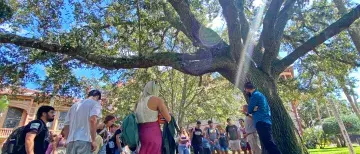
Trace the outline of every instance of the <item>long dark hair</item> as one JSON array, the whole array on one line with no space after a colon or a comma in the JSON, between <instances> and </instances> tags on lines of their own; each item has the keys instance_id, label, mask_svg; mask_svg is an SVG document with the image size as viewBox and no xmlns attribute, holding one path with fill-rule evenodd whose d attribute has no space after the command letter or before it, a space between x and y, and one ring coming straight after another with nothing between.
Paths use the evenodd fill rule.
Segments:
<instances>
[{"instance_id":1,"label":"long dark hair","mask_svg":"<svg viewBox=\"0 0 360 154\"><path fill-rule=\"evenodd\" d=\"M114 119L115 119L115 116L111 115L107 115L104 120L104 124L105 124Z\"/></svg>"}]
</instances>

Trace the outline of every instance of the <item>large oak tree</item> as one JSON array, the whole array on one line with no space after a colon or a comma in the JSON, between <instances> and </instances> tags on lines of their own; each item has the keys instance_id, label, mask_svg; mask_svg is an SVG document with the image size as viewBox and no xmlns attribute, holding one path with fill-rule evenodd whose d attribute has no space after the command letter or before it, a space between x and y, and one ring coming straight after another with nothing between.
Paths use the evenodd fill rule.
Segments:
<instances>
[{"instance_id":1,"label":"large oak tree","mask_svg":"<svg viewBox=\"0 0 360 154\"><path fill-rule=\"evenodd\" d=\"M2 11L0 15L4 16L0 22L12 30L0 30L0 43L2 43L2 61L1 72L0 81L6 82L10 75L18 78L27 77L24 74L31 64L52 62L50 64L59 64L62 69L75 66L83 67L83 64L99 67L110 70L137 68L146 68L154 66L170 66L186 74L197 76L213 72L217 72L241 89L244 81L252 81L265 95L268 99L272 114L274 139L283 153L307 153L285 108L277 90L277 79L282 71L322 43L346 29L360 16L360 5L355 7L336 21L307 39L302 44L295 46L293 51L280 60L278 56L288 21L291 21L295 9L304 7L304 1L298 0L272 0L265 4L265 16L260 15L262 26L259 37L253 37L258 30L251 29L253 22L249 22L261 9L252 6L253 0L169 0L165 1L157 0L129 0L96 2L98 1L58 1L36 0L23 1L7 0L1 2ZM227 26L227 37L223 38L204 24L211 20L221 10ZM174 48L169 44L176 42L183 43L190 40L195 52L182 52L180 45ZM30 34L25 34L21 31L30 31ZM178 38L185 35L186 39ZM252 45L255 38L257 43ZM8 8L12 7L12 12Z\"/></svg>"}]
</instances>

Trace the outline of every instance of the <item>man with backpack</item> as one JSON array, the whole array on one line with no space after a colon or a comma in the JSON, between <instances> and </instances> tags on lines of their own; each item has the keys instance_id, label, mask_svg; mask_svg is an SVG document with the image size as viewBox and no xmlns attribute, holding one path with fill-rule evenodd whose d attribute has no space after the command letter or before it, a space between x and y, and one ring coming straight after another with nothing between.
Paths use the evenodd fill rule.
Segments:
<instances>
[{"instance_id":1,"label":"man with backpack","mask_svg":"<svg viewBox=\"0 0 360 154\"><path fill-rule=\"evenodd\" d=\"M101 112L102 108L100 104L101 96L101 92L97 90L93 90L88 93L88 98L72 105L65 119L64 130L67 141L67 154L89 154L96 150L97 148L96 138L97 134L96 132L97 128L97 122L98 118L101 118Z\"/></svg>"},{"instance_id":2,"label":"man with backpack","mask_svg":"<svg viewBox=\"0 0 360 154\"><path fill-rule=\"evenodd\" d=\"M220 134L218 129L214 127L213 123L210 119L208 122L209 128L208 127L206 137L209 141L211 146L211 149L212 153L215 153L215 151L218 153L220 153L220 146L219 142Z\"/></svg>"},{"instance_id":3,"label":"man with backpack","mask_svg":"<svg viewBox=\"0 0 360 154\"><path fill-rule=\"evenodd\" d=\"M25 154L45 154L46 151L49 144L49 132L47 126L46 128L46 124L47 122L51 122L54 120L55 114L55 110L53 107L49 106L41 106L38 110L36 114L36 120L34 120L29 123L25 126L18 129L22 129L22 131L16 131L20 134L12 134L9 136L14 136L19 135L18 140L18 142L13 142L12 148L12 152L8 151L8 153Z\"/></svg>"}]
</instances>

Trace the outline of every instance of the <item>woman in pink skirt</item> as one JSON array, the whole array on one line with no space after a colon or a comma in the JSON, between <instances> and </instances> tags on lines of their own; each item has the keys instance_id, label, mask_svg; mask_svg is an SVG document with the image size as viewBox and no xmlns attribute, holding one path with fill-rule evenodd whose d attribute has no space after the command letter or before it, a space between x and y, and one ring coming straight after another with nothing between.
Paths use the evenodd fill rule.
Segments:
<instances>
[{"instance_id":1,"label":"woman in pink skirt","mask_svg":"<svg viewBox=\"0 0 360 154\"><path fill-rule=\"evenodd\" d=\"M159 91L159 86L153 81L149 81L146 85L140 97L139 101L136 106L136 115L139 125L140 150L139 154L161 154L162 138L160 127L158 120L158 116L160 112L168 123L172 119L165 104L163 100L158 97Z\"/></svg>"}]
</instances>

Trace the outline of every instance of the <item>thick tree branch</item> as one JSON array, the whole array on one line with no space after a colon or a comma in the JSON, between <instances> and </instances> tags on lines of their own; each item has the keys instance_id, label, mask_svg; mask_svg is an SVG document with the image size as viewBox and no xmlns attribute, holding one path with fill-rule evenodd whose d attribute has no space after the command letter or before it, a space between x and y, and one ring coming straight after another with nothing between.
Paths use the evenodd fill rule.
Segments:
<instances>
[{"instance_id":1,"label":"thick tree branch","mask_svg":"<svg viewBox=\"0 0 360 154\"><path fill-rule=\"evenodd\" d=\"M284 7L280 12L277 20L275 26L275 37L278 38L282 38L283 33L286 25L288 21L291 17L291 16L294 12L294 7L296 0L287 0L284 5ZM280 39L279 40L280 42Z\"/></svg>"},{"instance_id":2,"label":"thick tree branch","mask_svg":"<svg viewBox=\"0 0 360 154\"><path fill-rule=\"evenodd\" d=\"M70 56L84 63L108 69L118 69L141 68L146 68L154 66L170 66L184 73L198 76L206 73L215 72L226 65L223 58L212 55L213 51L199 50L196 54L176 53L165 52L161 53L154 53L150 55L138 56L122 57L114 56L110 56L102 54L94 54L91 50L84 47L73 47L68 45L62 46L56 43L50 43L46 42L36 39L28 38L20 36L13 34L8 34L0 33L0 43L9 43L20 46L43 50L49 52L62 54Z\"/></svg>"},{"instance_id":3,"label":"thick tree branch","mask_svg":"<svg viewBox=\"0 0 360 154\"><path fill-rule=\"evenodd\" d=\"M348 13L332 24L320 33L317 35L311 38L303 44L297 48L291 53L276 64L275 65L275 69L276 75L280 73L293 63L299 58L303 56L316 47L324 42L328 39L336 35L342 31L348 28L354 21L360 17L360 5L358 5L358 6Z\"/></svg>"},{"instance_id":4,"label":"thick tree branch","mask_svg":"<svg viewBox=\"0 0 360 154\"><path fill-rule=\"evenodd\" d=\"M168 0L168 1L173 7L179 16L181 21L185 28L188 34L188 36L193 42L194 46L206 47L203 42L200 33L210 33L215 37L219 38L221 40L219 43L223 44L224 42L221 38L217 33L210 29L205 27L196 19L195 15L191 12L189 4L186 1L182 0Z\"/></svg>"},{"instance_id":5,"label":"thick tree branch","mask_svg":"<svg viewBox=\"0 0 360 154\"><path fill-rule=\"evenodd\" d=\"M271 64L272 62L277 56L278 51L275 51L277 46L279 46L280 41L276 41L276 39L280 39L275 37L275 25L278 17L279 11L283 2L283 0L272 0L265 16L263 24L262 39L265 50L265 51L261 65L261 69L268 74L270 74Z\"/></svg>"},{"instance_id":6,"label":"thick tree branch","mask_svg":"<svg viewBox=\"0 0 360 154\"><path fill-rule=\"evenodd\" d=\"M234 0L219 0L221 6L223 11L223 14L227 23L228 33L230 44L231 53L233 57L235 60L239 60L240 56L240 52L242 51L243 47L243 45L241 39L241 27L240 22L238 16L238 12L239 12L234 3Z\"/></svg>"},{"instance_id":7,"label":"thick tree branch","mask_svg":"<svg viewBox=\"0 0 360 154\"><path fill-rule=\"evenodd\" d=\"M244 9L245 5L245 1L243 0L236 0L236 5L238 9L239 13L239 18L241 26L241 33L242 41L245 42L246 42L247 36L250 28L249 24L245 15Z\"/></svg>"}]
</instances>

